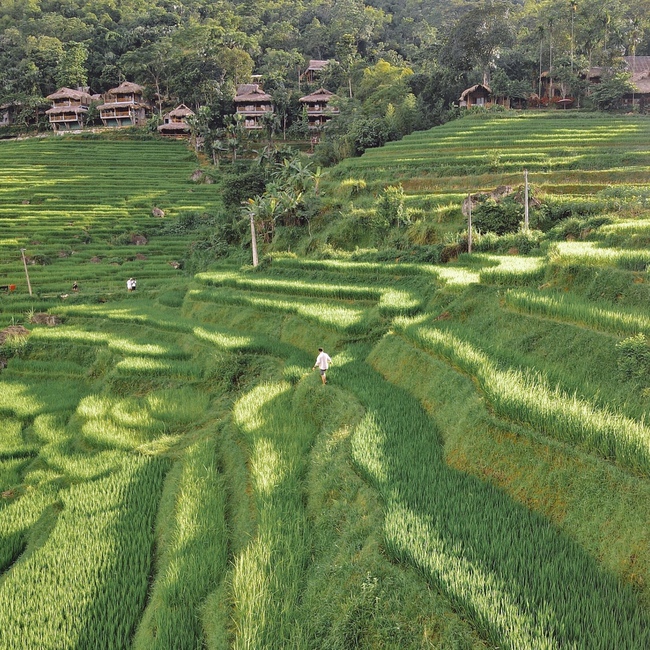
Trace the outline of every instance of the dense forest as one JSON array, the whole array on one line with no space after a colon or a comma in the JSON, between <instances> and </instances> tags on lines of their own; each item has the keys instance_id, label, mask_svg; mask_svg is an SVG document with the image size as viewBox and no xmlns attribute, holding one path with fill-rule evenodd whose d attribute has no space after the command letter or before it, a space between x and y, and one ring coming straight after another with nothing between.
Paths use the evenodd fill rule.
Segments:
<instances>
[{"instance_id":1,"label":"dense forest","mask_svg":"<svg viewBox=\"0 0 650 650\"><path fill-rule=\"evenodd\" d=\"M338 94L346 108L341 114L355 117L360 147L392 136L375 132L383 127L400 135L441 122L467 85L487 80L494 90L524 98L537 89L541 71L551 70L574 97L584 94L584 71L595 65L613 65L623 55L650 54L650 20L646 0L490 0L482 2L467 0L135 0L0 0L0 103L21 103L23 122L28 123L42 99L60 86L87 87L100 94L126 80L144 84L159 110L181 102L193 107L207 106L213 126L221 126L232 110L231 102L236 84L249 81L252 73L259 74L265 91L272 95L278 118L284 126L300 122L300 73L310 58L335 60L319 83ZM338 126L349 132L350 122Z\"/></svg>"}]
</instances>

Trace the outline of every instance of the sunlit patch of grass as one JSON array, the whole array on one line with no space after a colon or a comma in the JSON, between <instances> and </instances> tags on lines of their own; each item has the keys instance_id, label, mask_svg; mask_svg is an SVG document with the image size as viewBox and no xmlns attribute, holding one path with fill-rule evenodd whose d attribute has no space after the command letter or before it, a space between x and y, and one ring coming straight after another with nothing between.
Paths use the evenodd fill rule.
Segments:
<instances>
[{"instance_id":1,"label":"sunlit patch of grass","mask_svg":"<svg viewBox=\"0 0 650 650\"><path fill-rule=\"evenodd\" d=\"M566 393L559 387L551 387L541 373L512 369L500 370L486 353L449 332L425 326L400 328L400 324L396 322L396 330L424 349L452 363L475 379L498 414L506 418L529 425L536 430L615 461L626 467L647 474L650 470L650 429L645 424L627 417L613 410L596 407L588 401Z\"/></svg>"},{"instance_id":2,"label":"sunlit patch of grass","mask_svg":"<svg viewBox=\"0 0 650 650\"><path fill-rule=\"evenodd\" d=\"M588 326L598 330L624 335L629 334L643 333L650 334L650 317L639 311L624 310L619 307L615 309L608 305L602 305L582 299L577 295L567 296L559 293L547 294L536 292L512 289L506 292L504 296L506 305L521 312L559 319Z\"/></svg>"},{"instance_id":3,"label":"sunlit patch of grass","mask_svg":"<svg viewBox=\"0 0 650 650\"><path fill-rule=\"evenodd\" d=\"M445 266L438 266L436 270L441 279L450 285L456 285L463 286L480 282L480 277L479 273L461 267Z\"/></svg>"},{"instance_id":4,"label":"sunlit patch of grass","mask_svg":"<svg viewBox=\"0 0 650 650\"><path fill-rule=\"evenodd\" d=\"M600 247L597 242L558 242L554 248L549 253L549 258L556 263L574 264L583 263L588 265L617 267L629 270L645 271L650 263L650 253L646 251L634 251Z\"/></svg>"},{"instance_id":5,"label":"sunlit patch of grass","mask_svg":"<svg viewBox=\"0 0 650 650\"><path fill-rule=\"evenodd\" d=\"M480 279L482 283L491 284L503 284L508 285L527 284L532 281L541 280L543 276L545 259L540 257L527 257L515 255L506 256L486 255L486 259L498 262L497 266L480 271Z\"/></svg>"},{"instance_id":6,"label":"sunlit patch of grass","mask_svg":"<svg viewBox=\"0 0 650 650\"><path fill-rule=\"evenodd\" d=\"M229 350L241 349L245 348L253 343L254 339L251 337L226 333L222 331L210 331L202 327L198 326L192 331L197 338L207 341L211 343L220 349Z\"/></svg>"},{"instance_id":7,"label":"sunlit patch of grass","mask_svg":"<svg viewBox=\"0 0 650 650\"><path fill-rule=\"evenodd\" d=\"M360 331L363 327L366 315L363 309L330 302L323 302L307 299L284 299L280 297L264 297L225 289L217 292L194 290L188 292L193 300L213 302L220 304L245 305L264 311L273 311L298 315L336 330Z\"/></svg>"}]
</instances>

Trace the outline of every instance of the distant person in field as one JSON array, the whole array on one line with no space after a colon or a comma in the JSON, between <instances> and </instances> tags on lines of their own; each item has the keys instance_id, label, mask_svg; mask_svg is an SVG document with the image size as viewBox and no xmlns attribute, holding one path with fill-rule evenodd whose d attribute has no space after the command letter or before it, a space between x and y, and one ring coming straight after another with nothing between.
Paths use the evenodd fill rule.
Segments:
<instances>
[{"instance_id":1,"label":"distant person in field","mask_svg":"<svg viewBox=\"0 0 650 650\"><path fill-rule=\"evenodd\" d=\"M129 278L129 280L127 280L127 289L129 292L137 290L136 289L136 280L133 278Z\"/></svg>"},{"instance_id":2,"label":"distant person in field","mask_svg":"<svg viewBox=\"0 0 650 650\"><path fill-rule=\"evenodd\" d=\"M314 369L318 367L320 369L321 379L324 386L327 382L326 377L326 372L332 362L332 360L328 354L322 350L324 349L319 347L319 354L313 367Z\"/></svg>"},{"instance_id":3,"label":"distant person in field","mask_svg":"<svg viewBox=\"0 0 650 650\"><path fill-rule=\"evenodd\" d=\"M79 287L78 286L78 282L76 281L74 281L72 285L72 290L75 292L77 292Z\"/></svg>"}]
</instances>

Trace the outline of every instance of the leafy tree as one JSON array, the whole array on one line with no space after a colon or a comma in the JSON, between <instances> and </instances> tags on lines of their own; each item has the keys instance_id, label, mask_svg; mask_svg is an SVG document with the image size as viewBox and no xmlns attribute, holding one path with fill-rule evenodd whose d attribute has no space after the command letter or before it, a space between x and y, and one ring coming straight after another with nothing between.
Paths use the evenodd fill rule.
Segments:
<instances>
[{"instance_id":1,"label":"leafy tree","mask_svg":"<svg viewBox=\"0 0 650 650\"><path fill-rule=\"evenodd\" d=\"M633 86L630 80L631 74L624 72L614 72L605 76L599 84L594 85L589 97L596 107L602 110L610 110L620 108L624 95L633 93Z\"/></svg>"},{"instance_id":2,"label":"leafy tree","mask_svg":"<svg viewBox=\"0 0 650 650\"><path fill-rule=\"evenodd\" d=\"M362 103L364 107L364 114L376 116L384 116L389 104L396 106L401 104L409 93L408 78L413 75L413 70L406 66L395 66L381 59L374 65L363 70L363 76L357 92L357 97Z\"/></svg>"},{"instance_id":3,"label":"leafy tree","mask_svg":"<svg viewBox=\"0 0 650 650\"><path fill-rule=\"evenodd\" d=\"M88 53L85 46L80 43L74 43L63 53L56 70L56 82L59 87L69 87L74 88L86 86L88 81L87 71L85 65L88 57Z\"/></svg>"},{"instance_id":4,"label":"leafy tree","mask_svg":"<svg viewBox=\"0 0 650 650\"><path fill-rule=\"evenodd\" d=\"M515 34L513 26L511 6L505 2L488 2L468 11L455 25L450 32L448 41L443 52L443 59L449 66L462 71L468 71L477 66L483 72L483 83L489 84L490 78L490 69L494 64L495 58L502 48L512 46L515 41Z\"/></svg>"}]
</instances>

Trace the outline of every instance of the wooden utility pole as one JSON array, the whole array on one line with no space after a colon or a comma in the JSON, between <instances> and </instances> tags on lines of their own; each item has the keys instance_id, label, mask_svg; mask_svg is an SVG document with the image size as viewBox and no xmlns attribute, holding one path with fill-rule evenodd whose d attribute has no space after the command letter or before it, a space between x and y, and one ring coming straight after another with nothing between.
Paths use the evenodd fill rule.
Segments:
<instances>
[{"instance_id":1,"label":"wooden utility pole","mask_svg":"<svg viewBox=\"0 0 650 650\"><path fill-rule=\"evenodd\" d=\"M29 276L26 261L25 254L25 250L27 249L20 249L21 251L22 259L26 276L27 283L30 296L32 296L32 290Z\"/></svg>"},{"instance_id":2,"label":"wooden utility pole","mask_svg":"<svg viewBox=\"0 0 650 650\"><path fill-rule=\"evenodd\" d=\"M472 203L471 194L468 194L468 204L469 208L468 217L468 254L472 252Z\"/></svg>"},{"instance_id":3,"label":"wooden utility pole","mask_svg":"<svg viewBox=\"0 0 650 650\"><path fill-rule=\"evenodd\" d=\"M524 230L528 232L529 226L529 193L528 178L528 174L527 170L524 170L525 181L524 212Z\"/></svg>"},{"instance_id":4,"label":"wooden utility pole","mask_svg":"<svg viewBox=\"0 0 650 650\"><path fill-rule=\"evenodd\" d=\"M256 232L255 228L254 217L252 213L250 216L250 222L252 242L252 247L253 265L255 268L258 264L258 257L256 236Z\"/></svg>"}]
</instances>

